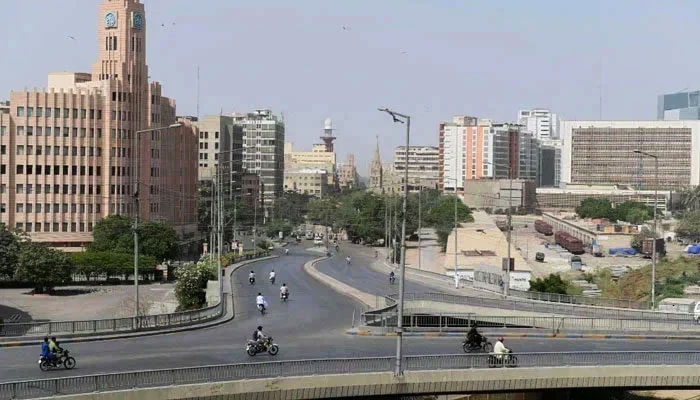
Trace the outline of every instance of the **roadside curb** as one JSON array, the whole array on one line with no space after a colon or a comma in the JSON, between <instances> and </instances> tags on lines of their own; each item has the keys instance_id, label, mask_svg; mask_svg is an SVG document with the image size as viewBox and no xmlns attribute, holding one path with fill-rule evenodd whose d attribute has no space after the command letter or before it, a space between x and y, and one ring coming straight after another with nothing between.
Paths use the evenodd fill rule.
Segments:
<instances>
[{"instance_id":1,"label":"roadside curb","mask_svg":"<svg viewBox=\"0 0 700 400\"><path fill-rule=\"evenodd\" d=\"M196 324L165 330L146 330L139 332L126 332L122 334L97 336L91 336L67 338L60 340L61 343L80 343L134 338L179 333L218 326L231 321L235 318L235 312L233 298L233 294L230 292L224 292L226 299L230 296L229 305L226 309L226 314L221 318L200 324ZM29 346L36 346L41 344L43 340L39 338L32 338L34 339L12 342L0 342L0 348L5 348ZM246 265L279 257L277 254L256 259L242 261L226 272L227 281L230 282L231 276L237 269Z\"/></svg>"},{"instance_id":2,"label":"roadside curb","mask_svg":"<svg viewBox=\"0 0 700 400\"><path fill-rule=\"evenodd\" d=\"M323 256L307 262L303 266L305 272L313 278L337 292L353 299L368 307L373 307L369 299L370 298L375 298L377 297L344 283L317 270L315 266L317 263L331 258L332 257Z\"/></svg>"},{"instance_id":3,"label":"roadside curb","mask_svg":"<svg viewBox=\"0 0 700 400\"><path fill-rule=\"evenodd\" d=\"M489 337L525 338L552 339L596 339L600 340L611 339L634 340L700 340L700 336L651 335L629 335L607 334L577 334L573 333L567 334L524 333L485 332L484 334ZM465 337L465 332L404 332L402 336L407 337ZM363 329L350 329L345 331L345 334L353 336L392 337L398 336L395 332L375 332L371 330Z\"/></svg>"}]
</instances>

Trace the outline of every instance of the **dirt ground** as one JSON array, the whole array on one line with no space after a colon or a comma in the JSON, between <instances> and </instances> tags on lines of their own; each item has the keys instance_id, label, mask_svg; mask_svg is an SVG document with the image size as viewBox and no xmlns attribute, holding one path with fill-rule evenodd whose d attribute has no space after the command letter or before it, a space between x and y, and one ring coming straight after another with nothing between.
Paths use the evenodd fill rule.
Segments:
<instances>
[{"instance_id":1,"label":"dirt ground","mask_svg":"<svg viewBox=\"0 0 700 400\"><path fill-rule=\"evenodd\" d=\"M7 319L18 310L24 313L22 320L13 322L25 322L29 320L82 320L125 317L132 316L134 311L133 286L127 285L98 287L92 286L79 286L61 287L58 291L59 295L29 295L30 289L0 289L0 303L5 307L0 307L0 317ZM172 284L155 284L139 285L140 302L143 313L154 313L171 312L176 304Z\"/></svg>"}]
</instances>

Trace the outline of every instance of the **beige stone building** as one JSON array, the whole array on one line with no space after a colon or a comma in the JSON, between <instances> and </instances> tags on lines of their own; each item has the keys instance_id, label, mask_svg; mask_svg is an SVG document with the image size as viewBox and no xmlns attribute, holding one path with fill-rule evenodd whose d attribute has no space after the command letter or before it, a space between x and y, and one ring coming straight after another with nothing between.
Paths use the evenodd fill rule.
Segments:
<instances>
[{"instance_id":1,"label":"beige stone building","mask_svg":"<svg viewBox=\"0 0 700 400\"><path fill-rule=\"evenodd\" d=\"M337 169L338 173L338 185L340 189L353 188L357 187L359 183L359 176L356 169L355 160L354 154L348 153L346 157L346 161L343 163L338 165Z\"/></svg>"},{"instance_id":2,"label":"beige stone building","mask_svg":"<svg viewBox=\"0 0 700 400\"><path fill-rule=\"evenodd\" d=\"M234 124L232 116L218 115L208 115L198 119L193 125L197 126L199 131L198 158L198 175L200 181L211 181L216 175L217 169L220 163L225 176L240 187L243 154L242 149L243 130L240 125Z\"/></svg>"},{"instance_id":3,"label":"beige stone building","mask_svg":"<svg viewBox=\"0 0 700 400\"><path fill-rule=\"evenodd\" d=\"M174 100L164 97L159 82L149 82L146 61L146 21L144 5L137 0L103 0L99 10L97 46L97 59L90 73L61 72L48 75L48 88L10 92L10 101L0 108L0 223L27 231L33 240L67 250L79 249L92 240L94 223L111 214L135 215L134 195L138 194L140 200L139 215L142 220L161 220L171 223L183 238L191 238L196 231L197 161L197 131L184 119L179 127L169 127L177 122ZM138 134L142 130L161 126L162 130Z\"/></svg>"},{"instance_id":4,"label":"beige stone building","mask_svg":"<svg viewBox=\"0 0 700 400\"><path fill-rule=\"evenodd\" d=\"M285 192L293 192L301 194L306 194L321 198L328 194L329 189L328 176L329 176L326 170L320 169L301 169L299 170L286 170L285 173L284 188Z\"/></svg>"},{"instance_id":5,"label":"beige stone building","mask_svg":"<svg viewBox=\"0 0 700 400\"><path fill-rule=\"evenodd\" d=\"M292 142L285 142L285 168L290 170L305 169L318 169L327 171L328 183L332 188L337 184L336 173L336 153L327 151L326 144L314 144L311 151L294 151Z\"/></svg>"}]
</instances>

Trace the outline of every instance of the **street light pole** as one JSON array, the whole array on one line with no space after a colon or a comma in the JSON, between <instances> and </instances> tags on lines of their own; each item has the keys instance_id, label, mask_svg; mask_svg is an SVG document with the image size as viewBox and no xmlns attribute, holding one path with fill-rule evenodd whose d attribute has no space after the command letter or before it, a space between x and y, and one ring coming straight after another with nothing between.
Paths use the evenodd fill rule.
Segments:
<instances>
[{"instance_id":1,"label":"street light pole","mask_svg":"<svg viewBox=\"0 0 700 400\"><path fill-rule=\"evenodd\" d=\"M653 154L638 150L632 152L640 155L653 158L655 163L655 177L654 200L654 206L653 215L654 223L653 227L654 231L653 233L652 254L651 293L651 305L652 311L655 307L655 279L657 262L656 261L656 254L657 230L658 187L658 156Z\"/></svg>"},{"instance_id":2,"label":"street light pole","mask_svg":"<svg viewBox=\"0 0 700 400\"><path fill-rule=\"evenodd\" d=\"M509 188L507 220L507 225L506 227L507 231L506 235L507 243L507 260L505 277L505 281L503 287L503 295L508 297L509 293L510 280L511 258L511 243L512 221L512 203L513 179L512 168L508 165L498 164L487 161L483 163L496 167L506 168L508 170L509 184ZM495 168L492 174L495 180ZM500 192L500 183L499 185L499 194Z\"/></svg>"},{"instance_id":3,"label":"street light pole","mask_svg":"<svg viewBox=\"0 0 700 400\"><path fill-rule=\"evenodd\" d=\"M170 128L177 128L183 125L179 123L169 125L168 127L146 129L135 132L136 149L135 150L135 174L133 195L134 199L134 224L133 228L134 252L134 293L135 309L134 316L138 322L139 312L139 294L138 279L139 257L139 235L138 231L139 227L139 216L140 212L139 205L139 191L140 169L140 134L157 131Z\"/></svg>"},{"instance_id":4,"label":"street light pole","mask_svg":"<svg viewBox=\"0 0 700 400\"><path fill-rule=\"evenodd\" d=\"M421 225L422 215L422 183L419 183L419 196L418 219L418 269L421 270L421 229L422 223Z\"/></svg>"},{"instance_id":5,"label":"street light pole","mask_svg":"<svg viewBox=\"0 0 700 400\"><path fill-rule=\"evenodd\" d=\"M385 108L380 108L379 111L386 112L392 116L394 122L406 123L406 146L405 150L406 154L404 165L404 188L402 210L403 211L402 220L401 257L399 276L399 297L398 314L396 334L397 334L396 357L396 361L395 376L402 376L402 345L403 323L405 266L406 246L406 222L408 191L408 154L410 142L410 116L398 113ZM398 118L403 118L403 121Z\"/></svg>"}]
</instances>

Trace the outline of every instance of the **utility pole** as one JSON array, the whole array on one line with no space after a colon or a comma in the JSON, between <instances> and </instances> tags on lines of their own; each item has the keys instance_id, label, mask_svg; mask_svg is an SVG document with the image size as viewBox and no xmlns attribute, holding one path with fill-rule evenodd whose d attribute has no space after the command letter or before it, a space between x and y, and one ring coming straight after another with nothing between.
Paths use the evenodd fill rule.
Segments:
<instances>
[{"instance_id":1,"label":"utility pole","mask_svg":"<svg viewBox=\"0 0 700 400\"><path fill-rule=\"evenodd\" d=\"M655 178L654 201L654 206L653 215L654 223L653 227L654 231L653 233L652 256L651 293L651 305L652 311L655 307L655 279L657 262L656 261L656 246L658 226L657 227L658 189L658 156L638 150L633 150L634 153L653 158L655 163Z\"/></svg>"},{"instance_id":2,"label":"utility pole","mask_svg":"<svg viewBox=\"0 0 700 400\"><path fill-rule=\"evenodd\" d=\"M419 191L418 224L418 268L420 271L421 267L421 224L422 216L421 212L422 206L422 184L421 182L419 187Z\"/></svg>"}]
</instances>

